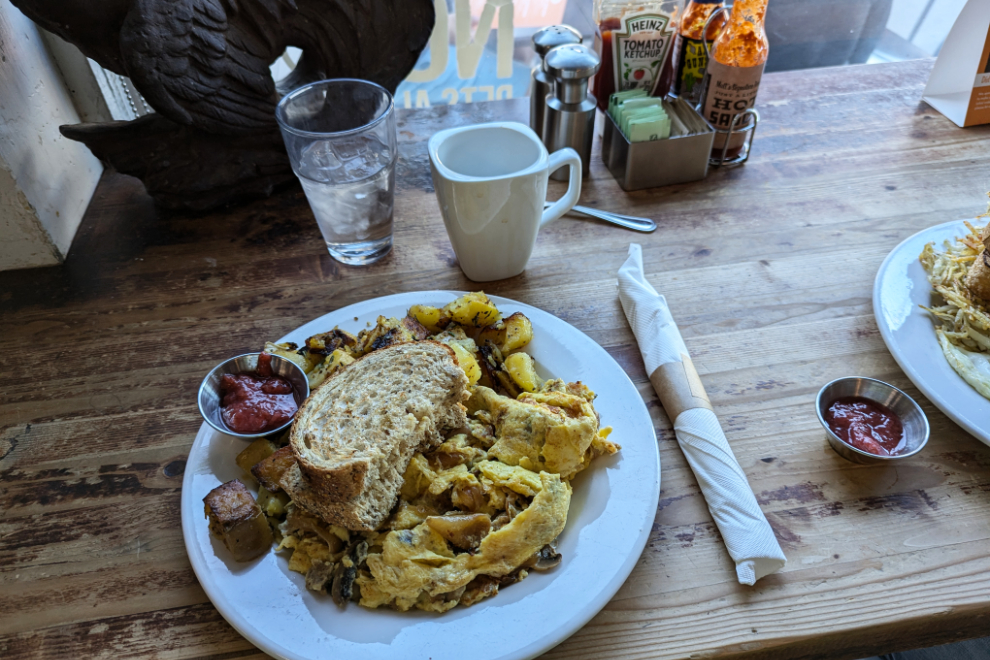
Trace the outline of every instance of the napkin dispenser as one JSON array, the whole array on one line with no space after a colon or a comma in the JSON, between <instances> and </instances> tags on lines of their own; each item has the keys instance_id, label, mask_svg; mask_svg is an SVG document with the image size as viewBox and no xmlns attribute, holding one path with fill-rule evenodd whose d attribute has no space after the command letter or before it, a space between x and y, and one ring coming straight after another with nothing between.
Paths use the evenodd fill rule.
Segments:
<instances>
[{"instance_id":1,"label":"napkin dispenser","mask_svg":"<svg viewBox=\"0 0 990 660\"><path fill-rule=\"evenodd\" d=\"M601 153L604 163L624 191L632 191L699 180L706 177L714 138L714 131L692 105L679 97L665 103L672 120L672 130L669 138L650 141L630 143L609 114L605 113L605 126Z\"/></svg>"}]
</instances>

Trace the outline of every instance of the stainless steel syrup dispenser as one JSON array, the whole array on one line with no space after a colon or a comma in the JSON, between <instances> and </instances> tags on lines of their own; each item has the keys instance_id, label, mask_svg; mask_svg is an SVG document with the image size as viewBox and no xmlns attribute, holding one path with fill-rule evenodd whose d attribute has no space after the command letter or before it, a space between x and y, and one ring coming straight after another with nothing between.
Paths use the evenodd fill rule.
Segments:
<instances>
[{"instance_id":1,"label":"stainless steel syrup dispenser","mask_svg":"<svg viewBox=\"0 0 990 660\"><path fill-rule=\"evenodd\" d=\"M544 60L546 71L555 81L553 94L547 98L542 136L546 148L551 152L567 147L573 148L581 156L584 175L588 174L595 118L596 100L588 91L589 80L599 70L601 63L599 55L585 45L561 45L549 51ZM563 168L550 175L552 179L564 181L569 177L569 169Z\"/></svg>"},{"instance_id":2,"label":"stainless steel syrup dispenser","mask_svg":"<svg viewBox=\"0 0 990 660\"><path fill-rule=\"evenodd\" d=\"M544 28L536 32L532 38L535 50L540 59L539 64L531 71L532 83L530 99L530 128L538 135L542 136L546 98L553 90L553 78L546 74L544 58L550 50L558 46L570 44L582 44L582 36L577 30L566 25L557 25Z\"/></svg>"}]
</instances>

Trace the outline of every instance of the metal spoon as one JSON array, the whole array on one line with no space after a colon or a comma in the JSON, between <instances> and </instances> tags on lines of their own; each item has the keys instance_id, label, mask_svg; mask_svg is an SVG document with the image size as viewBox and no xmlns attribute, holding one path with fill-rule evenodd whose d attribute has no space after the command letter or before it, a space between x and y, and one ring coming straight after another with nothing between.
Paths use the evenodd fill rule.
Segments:
<instances>
[{"instance_id":1,"label":"metal spoon","mask_svg":"<svg viewBox=\"0 0 990 660\"><path fill-rule=\"evenodd\" d=\"M624 215L590 208L582 206L574 206L569 212L577 213L596 218L633 230L643 232L651 232L657 229L657 225L653 220L646 218ZM545 202L545 208L551 207L552 202Z\"/></svg>"}]
</instances>

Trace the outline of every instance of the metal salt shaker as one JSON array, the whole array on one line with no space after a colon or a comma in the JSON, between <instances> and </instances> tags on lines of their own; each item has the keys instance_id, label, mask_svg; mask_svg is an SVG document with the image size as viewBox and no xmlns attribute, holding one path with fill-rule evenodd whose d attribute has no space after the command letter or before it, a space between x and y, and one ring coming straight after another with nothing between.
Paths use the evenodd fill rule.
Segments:
<instances>
[{"instance_id":1,"label":"metal salt shaker","mask_svg":"<svg viewBox=\"0 0 990 660\"><path fill-rule=\"evenodd\" d=\"M555 79L554 94L547 99L542 137L546 148L551 152L567 147L573 148L581 156L584 175L588 174L597 101L588 91L589 79L599 70L601 63L599 55L585 45L564 45L552 49L545 58L546 72ZM562 168L550 176L554 179L563 181L569 179L569 168Z\"/></svg>"},{"instance_id":2,"label":"metal salt shaker","mask_svg":"<svg viewBox=\"0 0 990 660\"><path fill-rule=\"evenodd\" d=\"M565 25L557 25L544 28L536 32L532 37L535 50L540 59L539 65L533 68L531 73L532 81L531 96L530 127L538 135L542 135L546 97L553 92L553 78L546 74L544 58L551 49L562 45L582 43L582 36L577 30Z\"/></svg>"}]
</instances>

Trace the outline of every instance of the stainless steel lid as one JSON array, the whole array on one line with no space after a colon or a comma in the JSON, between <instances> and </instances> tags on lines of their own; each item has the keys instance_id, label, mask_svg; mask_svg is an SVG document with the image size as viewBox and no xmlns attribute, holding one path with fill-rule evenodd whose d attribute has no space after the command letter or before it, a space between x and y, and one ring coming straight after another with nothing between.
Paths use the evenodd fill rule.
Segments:
<instances>
[{"instance_id":1,"label":"stainless steel lid","mask_svg":"<svg viewBox=\"0 0 990 660\"><path fill-rule=\"evenodd\" d=\"M545 60L545 69L549 75L560 80L567 81L586 79L591 77L599 70L601 63L599 55L592 49L580 44L570 44L555 47L547 53Z\"/></svg>"},{"instance_id":2,"label":"stainless steel lid","mask_svg":"<svg viewBox=\"0 0 990 660\"><path fill-rule=\"evenodd\" d=\"M535 50L542 60L550 50L558 46L570 44L582 44L582 36L578 31L571 27L566 25L556 25L544 28L536 32L532 38Z\"/></svg>"}]
</instances>

